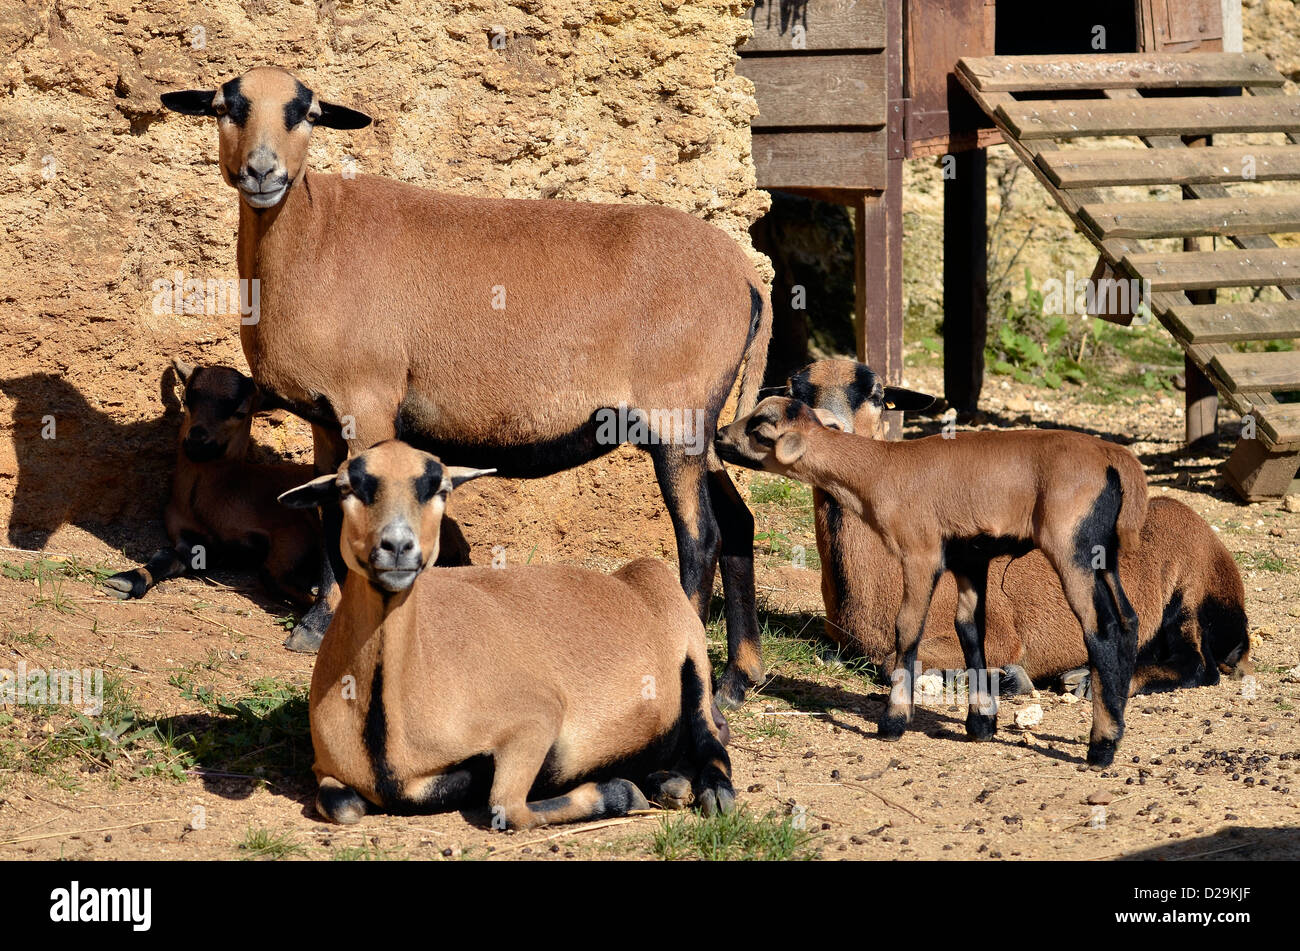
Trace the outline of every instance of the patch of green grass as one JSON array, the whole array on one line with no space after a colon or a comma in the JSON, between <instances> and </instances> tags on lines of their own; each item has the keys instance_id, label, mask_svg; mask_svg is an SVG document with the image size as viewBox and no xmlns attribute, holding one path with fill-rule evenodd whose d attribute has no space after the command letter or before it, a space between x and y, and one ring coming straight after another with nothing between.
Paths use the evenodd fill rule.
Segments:
<instances>
[{"instance_id":1,"label":"patch of green grass","mask_svg":"<svg viewBox=\"0 0 1300 951\"><path fill-rule=\"evenodd\" d=\"M990 325L986 355L991 373L1010 376L1022 383L1032 383L1056 389L1067 383L1085 384L1088 398L1100 401L1172 390L1172 375L1183 366L1182 352L1168 332L1152 319L1126 328L1104 320L1053 313L1051 304L1035 286L1027 268L1021 293L1004 292L999 306L990 305ZM921 343L929 351L941 352L941 340Z\"/></svg>"},{"instance_id":2,"label":"patch of green grass","mask_svg":"<svg viewBox=\"0 0 1300 951\"><path fill-rule=\"evenodd\" d=\"M180 689L181 696L203 706L209 715L203 717L183 716L167 722L175 730L175 740L190 765L260 776L302 772L310 767L312 756L307 707L308 703L307 688L268 678L260 678L247 684L247 693L236 698L219 695L212 687L197 685L184 674L176 674L168 681Z\"/></svg>"},{"instance_id":3,"label":"patch of green grass","mask_svg":"<svg viewBox=\"0 0 1300 951\"><path fill-rule=\"evenodd\" d=\"M50 578L57 577L97 584L116 572L104 562L92 565L75 556L68 557L43 557L19 561L0 560L0 574L13 580L33 580L43 577Z\"/></svg>"},{"instance_id":4,"label":"patch of green grass","mask_svg":"<svg viewBox=\"0 0 1300 951\"><path fill-rule=\"evenodd\" d=\"M0 636L0 643L15 645L24 645L39 648L45 648L55 640L53 635L34 629L30 631L17 631L6 624L4 632Z\"/></svg>"},{"instance_id":5,"label":"patch of green grass","mask_svg":"<svg viewBox=\"0 0 1300 951\"><path fill-rule=\"evenodd\" d=\"M42 557L20 561L0 560L0 575L16 581L35 581L37 585L37 595L33 602L37 607L48 607L62 614L76 613L77 609L65 589L65 581L70 580L97 585L114 572L103 564L89 565L75 557Z\"/></svg>"},{"instance_id":6,"label":"patch of green grass","mask_svg":"<svg viewBox=\"0 0 1300 951\"><path fill-rule=\"evenodd\" d=\"M789 738L789 728L784 721L786 718L763 714L756 712L752 714L742 710L731 714L729 718L729 726L732 731L747 738L782 742Z\"/></svg>"},{"instance_id":7,"label":"patch of green grass","mask_svg":"<svg viewBox=\"0 0 1300 951\"><path fill-rule=\"evenodd\" d=\"M763 473L755 476L750 488L750 499L760 526L754 537L757 554L770 557L798 559L797 566L817 570L821 567L818 552L812 537L814 522L813 495L812 488L805 484L778 476ZM808 542L800 542L790 534L802 534L808 537Z\"/></svg>"},{"instance_id":8,"label":"patch of green grass","mask_svg":"<svg viewBox=\"0 0 1300 951\"><path fill-rule=\"evenodd\" d=\"M763 473L755 475L750 488L750 500L753 505L774 504L811 504L811 489L802 483L773 474Z\"/></svg>"},{"instance_id":9,"label":"patch of green grass","mask_svg":"<svg viewBox=\"0 0 1300 951\"><path fill-rule=\"evenodd\" d=\"M812 845L813 836L805 830L796 827L792 818L780 818L772 811L758 818L743 805L729 813L706 818L693 815L682 815L675 818L663 818L652 837L650 849L657 857L664 860L757 861L809 860L819 857Z\"/></svg>"},{"instance_id":10,"label":"patch of green grass","mask_svg":"<svg viewBox=\"0 0 1300 951\"><path fill-rule=\"evenodd\" d=\"M815 615L783 615L759 610L759 622L764 663L769 675L785 679L779 697L806 711L835 709L841 706L835 699L837 692L823 689L828 682L853 695L868 694L886 682L879 668L859 656L846 654L822 637L823 618ZM710 658L715 675L720 675L725 663L727 652L724 623L719 601L714 604L706 630ZM778 734L779 728L754 726L749 735Z\"/></svg>"},{"instance_id":11,"label":"patch of green grass","mask_svg":"<svg viewBox=\"0 0 1300 951\"><path fill-rule=\"evenodd\" d=\"M0 757L13 767L44 776L59 786L72 789L78 781L77 772L108 773L114 783L150 775L185 782L191 769L203 767L258 777L308 770L312 759L305 689L266 678L251 683L248 694L235 698L218 695L210 688L196 687L183 675L173 676L171 683L183 685L182 694L208 708L210 714L154 719L140 712L123 679L105 674L103 708L96 716L56 705L23 706L19 725L16 750L0 751Z\"/></svg>"},{"instance_id":12,"label":"patch of green grass","mask_svg":"<svg viewBox=\"0 0 1300 951\"><path fill-rule=\"evenodd\" d=\"M264 828L255 828L250 825L244 840L237 848L247 853L243 858L254 860L281 860L294 856L306 855L302 845L294 841L288 833L273 833Z\"/></svg>"},{"instance_id":13,"label":"patch of green grass","mask_svg":"<svg viewBox=\"0 0 1300 951\"><path fill-rule=\"evenodd\" d=\"M391 849L382 847L376 843L364 843L357 846L346 846L332 850L329 858L333 861L405 861L406 857L400 847Z\"/></svg>"},{"instance_id":14,"label":"patch of green grass","mask_svg":"<svg viewBox=\"0 0 1300 951\"><path fill-rule=\"evenodd\" d=\"M1275 552L1234 552L1233 557L1243 568L1279 573L1290 573L1295 570L1291 564Z\"/></svg>"}]
</instances>

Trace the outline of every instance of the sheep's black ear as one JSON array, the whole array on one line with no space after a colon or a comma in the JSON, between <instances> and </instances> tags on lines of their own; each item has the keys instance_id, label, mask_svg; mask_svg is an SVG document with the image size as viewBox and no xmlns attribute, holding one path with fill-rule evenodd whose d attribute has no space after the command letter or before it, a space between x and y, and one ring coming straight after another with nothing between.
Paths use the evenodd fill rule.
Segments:
<instances>
[{"instance_id":1,"label":"sheep's black ear","mask_svg":"<svg viewBox=\"0 0 1300 951\"><path fill-rule=\"evenodd\" d=\"M926 394L899 387L885 386L884 391L884 408L888 409L914 412L927 410L937 402L937 398Z\"/></svg>"},{"instance_id":2,"label":"sheep's black ear","mask_svg":"<svg viewBox=\"0 0 1300 951\"><path fill-rule=\"evenodd\" d=\"M315 122L315 126L342 130L359 129L370 125L373 120L370 116L347 107L327 102L320 101L321 113Z\"/></svg>"},{"instance_id":3,"label":"sheep's black ear","mask_svg":"<svg viewBox=\"0 0 1300 951\"><path fill-rule=\"evenodd\" d=\"M289 508L313 508L337 502L340 496L336 474L327 474L290 490L280 495L276 501Z\"/></svg>"},{"instance_id":4,"label":"sheep's black ear","mask_svg":"<svg viewBox=\"0 0 1300 951\"><path fill-rule=\"evenodd\" d=\"M188 115L215 117L216 114L212 106L216 90L186 90L164 93L160 97L162 103L168 110Z\"/></svg>"}]
</instances>

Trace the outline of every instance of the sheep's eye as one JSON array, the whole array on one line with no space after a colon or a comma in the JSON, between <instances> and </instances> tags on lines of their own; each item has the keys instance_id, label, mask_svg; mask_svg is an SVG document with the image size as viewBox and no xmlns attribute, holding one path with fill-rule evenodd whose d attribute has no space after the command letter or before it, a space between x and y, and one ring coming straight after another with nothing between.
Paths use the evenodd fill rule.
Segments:
<instances>
[{"instance_id":1,"label":"sheep's eye","mask_svg":"<svg viewBox=\"0 0 1300 951\"><path fill-rule=\"evenodd\" d=\"M224 103L219 103L214 106L214 111L217 117L223 117L227 115L228 111L228 106Z\"/></svg>"}]
</instances>

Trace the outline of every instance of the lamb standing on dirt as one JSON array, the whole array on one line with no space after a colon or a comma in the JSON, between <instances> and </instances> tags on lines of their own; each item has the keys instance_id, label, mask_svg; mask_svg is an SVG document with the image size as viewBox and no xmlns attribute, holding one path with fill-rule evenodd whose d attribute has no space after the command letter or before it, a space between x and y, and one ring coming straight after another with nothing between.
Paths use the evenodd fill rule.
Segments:
<instances>
[{"instance_id":1,"label":"lamb standing on dirt","mask_svg":"<svg viewBox=\"0 0 1300 951\"><path fill-rule=\"evenodd\" d=\"M729 661L719 686L719 702L736 706L762 674L753 575L753 519L709 441L738 377L740 413L752 408L764 372L772 312L756 268L729 235L704 221L665 207L464 197L377 177L325 175L307 169L307 145L314 126L352 130L370 124L369 116L322 100L284 69L257 68L214 89L166 93L161 100L171 110L217 120L221 174L240 194L238 257L240 279L260 281L260 314L241 328L242 345L256 382L282 405L313 423L317 472L333 472L349 453L396 435L434 453L515 477L539 477L577 466L615 448L618 440L601 437L601 414L621 412L689 420L690 438L651 423L646 446L674 524L681 583L702 619L706 617L719 558L725 591ZM315 650L329 622L326 576L321 597L286 643L295 650ZM337 514L325 514L326 567L342 577Z\"/></svg>"},{"instance_id":2,"label":"lamb standing on dirt","mask_svg":"<svg viewBox=\"0 0 1300 951\"><path fill-rule=\"evenodd\" d=\"M916 653L935 585L946 567L955 574L959 593L955 622L968 670L984 672L984 604L989 560L996 555L1040 547L1058 573L1068 602L1082 625L1095 687L1088 763L1101 768L1112 761L1124 726L1123 713L1134 668L1139 621L1124 593L1118 571L1120 554L1134 551L1147 506L1146 479L1139 461L1124 448L1068 430L965 433L896 443L879 441L826 428L807 404L784 397L770 397L751 414L720 431L715 441L722 459L780 474L823 488L850 514L864 519L903 563L903 594L894 625L900 669L879 729L883 739L898 740L913 716ZM996 729L996 697L972 688L966 730L973 739L991 739Z\"/></svg>"},{"instance_id":3,"label":"lamb standing on dirt","mask_svg":"<svg viewBox=\"0 0 1300 951\"><path fill-rule=\"evenodd\" d=\"M1121 582L1140 619L1137 662L1130 693L1216 684L1221 673L1239 677L1251 671L1244 587L1234 558L1205 521L1180 501L1152 497L1136 551L1120 560ZM1026 692L1036 682L1055 681L1081 695L1088 692L1088 659L1079 624L1064 596L1058 575L1041 551L1033 550L1018 558L999 556L990 561L986 611L985 659L991 667L1001 669L1002 694ZM847 518L830 494L814 488L816 535L821 559L827 635L836 642L859 651L891 673L897 665L891 626L902 598L902 571L882 539L860 519ZM811 406L827 426L833 423L844 431L877 438L881 414L886 407L921 411L933 402L931 397L883 384L868 366L849 359L828 359L809 365L790 377L787 394ZM958 639L946 619L956 614L957 587L951 572L945 572L936 586L917 656L923 670L959 670L965 659Z\"/></svg>"},{"instance_id":4,"label":"lamb standing on dirt","mask_svg":"<svg viewBox=\"0 0 1300 951\"><path fill-rule=\"evenodd\" d=\"M437 458L397 441L386 441L348 460L335 475L323 476L282 496L286 506L334 506L342 511L342 551L350 569L313 673L309 704L320 814L339 823L359 822L369 804L400 813L443 811L487 802L494 822L518 829L621 815L648 805L644 793L664 805L685 805L693 798L706 814L733 808L725 721L714 711L704 628L670 569L651 558L632 562L611 575L565 566L422 570L438 552L439 523L450 491L464 482L492 472L443 466Z\"/></svg>"}]
</instances>

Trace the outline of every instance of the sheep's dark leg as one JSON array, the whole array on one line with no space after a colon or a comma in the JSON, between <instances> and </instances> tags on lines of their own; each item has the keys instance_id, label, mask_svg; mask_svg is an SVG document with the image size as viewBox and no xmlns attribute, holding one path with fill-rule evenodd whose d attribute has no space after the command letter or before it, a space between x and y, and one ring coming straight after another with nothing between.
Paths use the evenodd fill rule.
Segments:
<instances>
[{"instance_id":1,"label":"sheep's dark leg","mask_svg":"<svg viewBox=\"0 0 1300 951\"><path fill-rule=\"evenodd\" d=\"M707 624L714 579L721 545L720 532L712 509L705 455L687 455L681 446L667 443L660 443L649 446L658 481L673 524L679 559L679 569L682 586L702 620ZM720 705L726 706L725 698L718 695ZM743 702L743 691L736 703ZM732 652L730 662L736 661Z\"/></svg>"},{"instance_id":2,"label":"sheep's dark leg","mask_svg":"<svg viewBox=\"0 0 1300 951\"><path fill-rule=\"evenodd\" d=\"M937 551L906 554L903 560L904 583L902 601L895 622L895 648L898 664L892 675L892 686L886 709L879 723L879 736L886 741L899 740L913 716L915 683L918 647L934 589L943 570L942 555Z\"/></svg>"},{"instance_id":3,"label":"sheep's dark leg","mask_svg":"<svg viewBox=\"0 0 1300 951\"><path fill-rule=\"evenodd\" d=\"M204 543L200 536L183 533L174 547L157 551L144 566L110 576L103 583L108 593L119 599L141 598L151 588L160 582L186 573L191 570L194 546Z\"/></svg>"},{"instance_id":4,"label":"sheep's dark leg","mask_svg":"<svg viewBox=\"0 0 1300 951\"><path fill-rule=\"evenodd\" d=\"M720 565L724 592L728 645L728 662L715 692L717 700L723 707L734 708L743 703L747 690L760 682L763 674L760 635L756 610L753 543L754 518L710 445L708 482L710 498L721 538Z\"/></svg>"},{"instance_id":5,"label":"sheep's dark leg","mask_svg":"<svg viewBox=\"0 0 1300 951\"><path fill-rule=\"evenodd\" d=\"M336 604L339 596L338 584L346 578L347 568L342 559L340 544L342 524L342 513L338 506L330 505L321 510L324 555L321 559L321 578L316 600L283 643L287 649L302 652L316 652L333 617L332 604ZM347 456L347 445L340 433L313 424L315 471L320 475L335 471Z\"/></svg>"},{"instance_id":6,"label":"sheep's dark leg","mask_svg":"<svg viewBox=\"0 0 1300 951\"><path fill-rule=\"evenodd\" d=\"M958 598L955 619L955 627L961 646L968 679L968 714L966 722L967 735L974 740L989 740L996 732L998 690L991 688L984 650L986 595L988 561L977 557L970 557L959 569L953 568L958 588Z\"/></svg>"}]
</instances>

